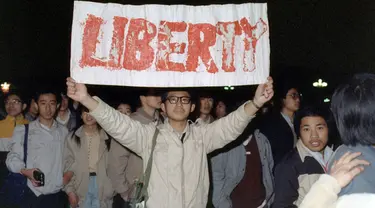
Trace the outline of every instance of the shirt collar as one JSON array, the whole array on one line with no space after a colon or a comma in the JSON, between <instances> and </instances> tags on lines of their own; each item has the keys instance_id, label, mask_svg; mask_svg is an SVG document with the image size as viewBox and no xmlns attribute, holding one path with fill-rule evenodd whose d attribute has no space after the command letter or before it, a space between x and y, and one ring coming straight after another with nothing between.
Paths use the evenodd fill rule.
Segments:
<instances>
[{"instance_id":1,"label":"shirt collar","mask_svg":"<svg viewBox=\"0 0 375 208\"><path fill-rule=\"evenodd\" d=\"M48 126L47 126L41 123L40 122L39 117L36 121L40 126L42 128L48 131L51 131L57 128L58 124L57 124L56 120L53 120L53 123L50 129Z\"/></svg>"}]
</instances>

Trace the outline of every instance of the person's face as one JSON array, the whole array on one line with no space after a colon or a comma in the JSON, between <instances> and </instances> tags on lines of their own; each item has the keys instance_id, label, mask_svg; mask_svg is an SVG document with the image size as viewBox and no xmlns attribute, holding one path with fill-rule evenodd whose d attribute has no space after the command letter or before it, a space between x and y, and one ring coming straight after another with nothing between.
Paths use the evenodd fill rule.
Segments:
<instances>
[{"instance_id":1,"label":"person's face","mask_svg":"<svg viewBox=\"0 0 375 208\"><path fill-rule=\"evenodd\" d=\"M309 149L314 152L319 152L323 151L328 141L328 128L325 119L319 116L307 116L309 117L305 117L301 120L300 129L300 138L305 146Z\"/></svg>"},{"instance_id":2,"label":"person's face","mask_svg":"<svg viewBox=\"0 0 375 208\"><path fill-rule=\"evenodd\" d=\"M288 109L289 111L296 112L300 107L300 95L296 89L292 88L287 92L286 96L283 100L284 106L284 108Z\"/></svg>"},{"instance_id":3,"label":"person's face","mask_svg":"<svg viewBox=\"0 0 375 208\"><path fill-rule=\"evenodd\" d=\"M84 124L89 126L94 125L97 123L95 119L96 118L93 118L90 114L86 112L82 112L81 117L83 121Z\"/></svg>"},{"instance_id":4,"label":"person's face","mask_svg":"<svg viewBox=\"0 0 375 208\"><path fill-rule=\"evenodd\" d=\"M226 111L226 105L223 103L225 102L219 101L217 105L216 104L216 108L215 110L216 116L217 118L221 118L225 116L226 116L227 112Z\"/></svg>"},{"instance_id":5,"label":"person's face","mask_svg":"<svg viewBox=\"0 0 375 208\"><path fill-rule=\"evenodd\" d=\"M56 97L54 94L50 93L46 94L44 94L40 95L38 100L37 103L38 108L39 112L39 117L44 118L42 119L49 120L54 119L57 107L57 102Z\"/></svg>"},{"instance_id":6,"label":"person's face","mask_svg":"<svg viewBox=\"0 0 375 208\"><path fill-rule=\"evenodd\" d=\"M67 110L69 101L69 98L65 96L62 96L61 104L60 107L60 111L64 111Z\"/></svg>"},{"instance_id":7,"label":"person's face","mask_svg":"<svg viewBox=\"0 0 375 208\"><path fill-rule=\"evenodd\" d=\"M22 102L19 96L15 95L9 95L7 99L5 101L5 109L8 115L11 116L15 117L19 116L26 107L26 105L22 103Z\"/></svg>"},{"instance_id":8,"label":"person's face","mask_svg":"<svg viewBox=\"0 0 375 208\"><path fill-rule=\"evenodd\" d=\"M160 109L161 107L161 96L157 96L150 95L146 96L141 96L142 103L144 103L148 106L155 109Z\"/></svg>"},{"instance_id":9,"label":"person's face","mask_svg":"<svg viewBox=\"0 0 375 208\"><path fill-rule=\"evenodd\" d=\"M38 110L37 105L34 99L32 99L30 105L30 110L29 111L33 114L35 115L38 114Z\"/></svg>"},{"instance_id":10,"label":"person's face","mask_svg":"<svg viewBox=\"0 0 375 208\"><path fill-rule=\"evenodd\" d=\"M202 97L201 99L200 97L200 113L203 114L210 114L211 111L213 107L214 99L212 98L206 98Z\"/></svg>"},{"instance_id":11,"label":"person's face","mask_svg":"<svg viewBox=\"0 0 375 208\"><path fill-rule=\"evenodd\" d=\"M195 107L195 105L191 103L191 98L188 92L184 91L172 91L168 93L167 100L161 105L162 109L166 114L169 119L175 121L186 121L190 113L194 111Z\"/></svg>"},{"instance_id":12,"label":"person's face","mask_svg":"<svg viewBox=\"0 0 375 208\"><path fill-rule=\"evenodd\" d=\"M130 105L126 104L120 104L117 108L117 110L123 114L128 115L128 116L132 113Z\"/></svg>"}]
</instances>

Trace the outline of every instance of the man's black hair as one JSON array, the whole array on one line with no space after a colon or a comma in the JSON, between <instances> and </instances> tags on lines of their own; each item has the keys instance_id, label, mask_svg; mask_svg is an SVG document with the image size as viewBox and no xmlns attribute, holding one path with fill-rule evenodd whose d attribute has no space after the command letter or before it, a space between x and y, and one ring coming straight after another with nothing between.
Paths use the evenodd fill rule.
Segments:
<instances>
[{"instance_id":1,"label":"man's black hair","mask_svg":"<svg viewBox=\"0 0 375 208\"><path fill-rule=\"evenodd\" d=\"M52 90L47 88L48 89L41 88L43 89L39 89L36 93L34 97L35 102L37 103L41 95L47 94L51 94L55 95L57 103L61 103L62 97L61 99L61 94L56 91Z\"/></svg>"},{"instance_id":2,"label":"man's black hair","mask_svg":"<svg viewBox=\"0 0 375 208\"><path fill-rule=\"evenodd\" d=\"M367 145L375 145L375 74L361 73L362 74L357 74L348 82L336 88L332 98L331 107L336 123L338 131L344 144L354 146L358 144Z\"/></svg>"},{"instance_id":3,"label":"man's black hair","mask_svg":"<svg viewBox=\"0 0 375 208\"><path fill-rule=\"evenodd\" d=\"M24 104L29 104L26 102L28 102L25 95L20 91L14 90L10 91L4 96L4 101L6 101L7 100L9 96L14 95L19 97L23 105Z\"/></svg>"},{"instance_id":4,"label":"man's black hair","mask_svg":"<svg viewBox=\"0 0 375 208\"><path fill-rule=\"evenodd\" d=\"M328 130L329 128L329 112L326 111L321 108L317 107L309 106L307 106L297 111L294 120L294 129L297 136L298 137L300 137L300 126L303 118L308 117L322 117L325 121L327 125Z\"/></svg>"}]
</instances>

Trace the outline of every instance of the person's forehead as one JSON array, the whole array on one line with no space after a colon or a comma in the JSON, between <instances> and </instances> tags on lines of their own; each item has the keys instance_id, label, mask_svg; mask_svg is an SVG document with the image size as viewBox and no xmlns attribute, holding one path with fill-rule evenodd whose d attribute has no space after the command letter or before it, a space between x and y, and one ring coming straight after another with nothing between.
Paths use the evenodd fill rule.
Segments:
<instances>
[{"instance_id":1,"label":"person's forehead","mask_svg":"<svg viewBox=\"0 0 375 208\"><path fill-rule=\"evenodd\" d=\"M301 126L306 125L311 125L326 124L326 120L323 117L319 116L305 116L307 117L303 117L301 121Z\"/></svg>"},{"instance_id":2,"label":"person's forehead","mask_svg":"<svg viewBox=\"0 0 375 208\"><path fill-rule=\"evenodd\" d=\"M41 94L39 98L39 101L56 101L56 96L53 94L51 93L47 93L49 94Z\"/></svg>"},{"instance_id":3,"label":"person's forehead","mask_svg":"<svg viewBox=\"0 0 375 208\"><path fill-rule=\"evenodd\" d=\"M293 88L292 88L288 90L288 93L298 93L297 89Z\"/></svg>"},{"instance_id":4,"label":"person's forehead","mask_svg":"<svg viewBox=\"0 0 375 208\"><path fill-rule=\"evenodd\" d=\"M190 94L186 91L170 91L168 94L168 96L176 96L180 97L185 96L190 96Z\"/></svg>"},{"instance_id":5,"label":"person's forehead","mask_svg":"<svg viewBox=\"0 0 375 208\"><path fill-rule=\"evenodd\" d=\"M130 105L129 104L125 104L123 103L119 105L118 108L130 108Z\"/></svg>"},{"instance_id":6,"label":"person's forehead","mask_svg":"<svg viewBox=\"0 0 375 208\"><path fill-rule=\"evenodd\" d=\"M21 100L19 96L18 95L12 94L13 95L9 95L7 98L7 100Z\"/></svg>"}]
</instances>

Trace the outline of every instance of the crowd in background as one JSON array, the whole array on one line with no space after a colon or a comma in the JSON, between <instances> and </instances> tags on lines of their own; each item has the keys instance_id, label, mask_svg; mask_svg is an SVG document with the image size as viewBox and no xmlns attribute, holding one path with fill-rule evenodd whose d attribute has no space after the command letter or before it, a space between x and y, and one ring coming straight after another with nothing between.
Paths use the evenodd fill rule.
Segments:
<instances>
[{"instance_id":1,"label":"crowd in background","mask_svg":"<svg viewBox=\"0 0 375 208\"><path fill-rule=\"evenodd\" d=\"M27 98L17 91L9 92L4 98L3 118L0 122L0 207L120 207L134 207L139 184L147 187L147 207L191 207L246 208L271 207L275 208L294 207L349 207L362 203L369 207L374 202L373 195L375 191L374 167L370 165L375 159L375 150L373 146L375 139L375 74L359 74L335 90L330 110L304 103L298 87L286 82L273 88L272 80L258 87L256 92L230 100L218 99L206 91L198 93L181 89L168 89L163 92L155 89L146 89L139 94L139 104L133 112L134 107L127 103L118 103L111 107L98 98L89 95L85 86L68 79L67 84L67 93L57 93L52 89L43 89L35 93L33 98ZM27 187L21 195L8 196L16 192L17 187L8 188L14 173L27 177ZM243 104L242 100L252 100Z\"/></svg>"}]
</instances>

